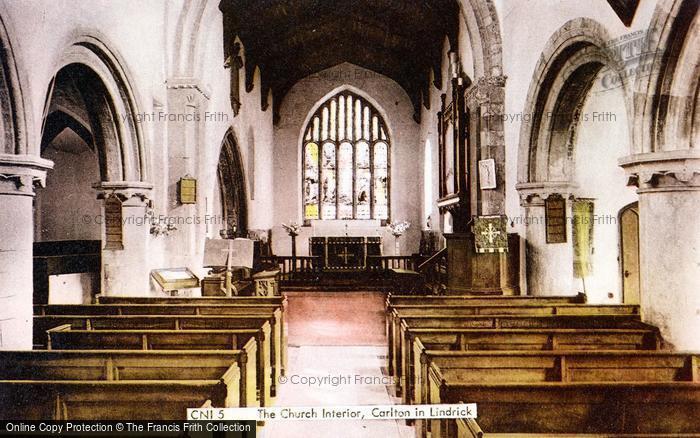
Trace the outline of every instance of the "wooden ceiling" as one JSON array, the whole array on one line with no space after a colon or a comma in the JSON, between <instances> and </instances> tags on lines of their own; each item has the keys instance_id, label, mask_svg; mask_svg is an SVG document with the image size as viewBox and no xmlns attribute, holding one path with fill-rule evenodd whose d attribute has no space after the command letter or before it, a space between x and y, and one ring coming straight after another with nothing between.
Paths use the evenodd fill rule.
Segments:
<instances>
[{"instance_id":1,"label":"wooden ceiling","mask_svg":"<svg viewBox=\"0 0 700 438\"><path fill-rule=\"evenodd\" d=\"M628 27L630 26L636 12L640 0L609 0L607 1L623 23Z\"/></svg>"},{"instance_id":2,"label":"wooden ceiling","mask_svg":"<svg viewBox=\"0 0 700 438\"><path fill-rule=\"evenodd\" d=\"M457 44L459 6L455 0L222 0L220 7L224 15L224 43L227 56L232 55L234 39L238 36L246 48L246 90L251 91L253 87L253 72L260 66L264 109L267 104L267 96L270 89L273 94L273 105L277 106L292 86L301 79L344 62L349 62L389 77L402 86L412 100L417 120L420 114L421 95L427 95L430 69L434 70L436 83L441 83L441 54L444 37L448 37L452 46Z\"/></svg>"}]
</instances>

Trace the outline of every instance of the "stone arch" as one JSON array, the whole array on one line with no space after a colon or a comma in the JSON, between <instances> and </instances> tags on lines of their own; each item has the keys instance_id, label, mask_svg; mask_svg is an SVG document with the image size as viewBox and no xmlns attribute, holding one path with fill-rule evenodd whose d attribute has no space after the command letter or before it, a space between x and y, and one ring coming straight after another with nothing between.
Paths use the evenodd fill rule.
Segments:
<instances>
[{"instance_id":1,"label":"stone arch","mask_svg":"<svg viewBox=\"0 0 700 438\"><path fill-rule=\"evenodd\" d=\"M173 69L172 74L177 77L198 77L202 63L197 61L197 52L202 51L207 39L202 31L202 23L210 22L214 19L211 15L221 14L216 2L209 2L205 0L193 0L185 3L178 17L174 39Z\"/></svg>"},{"instance_id":2,"label":"stone arch","mask_svg":"<svg viewBox=\"0 0 700 438\"><path fill-rule=\"evenodd\" d=\"M130 76L119 56L108 48L101 36L91 33L81 35L63 52L54 69L56 73L51 82L52 86L57 75L64 69L80 69L88 80L85 94L93 128L99 130L101 135L95 135L96 146L104 161L102 165L102 181L125 181L146 182L149 178L148 156L145 150L144 136L136 117L139 112L136 96L129 80ZM50 87L44 113L44 120L48 118L51 105L52 90ZM91 97L91 92L98 95Z\"/></svg>"},{"instance_id":3,"label":"stone arch","mask_svg":"<svg viewBox=\"0 0 700 438\"><path fill-rule=\"evenodd\" d=\"M236 137L232 129L228 129L222 142L217 170L217 175L221 192L222 208L224 216L224 221L228 231L235 225L236 229L236 235L247 235L248 227L248 211L247 204L246 175L244 165Z\"/></svg>"},{"instance_id":4,"label":"stone arch","mask_svg":"<svg viewBox=\"0 0 700 438\"><path fill-rule=\"evenodd\" d=\"M610 40L607 30L596 21L585 18L577 18L566 23L554 33L546 45L535 69L523 112L518 157L518 184L544 182L568 182L571 178L571 165L573 141L575 136L577 113L598 74L603 71L615 78L613 82L621 87L625 99L628 115L631 111L629 85L623 73L624 68L617 55L605 48Z\"/></svg>"},{"instance_id":5,"label":"stone arch","mask_svg":"<svg viewBox=\"0 0 700 438\"><path fill-rule=\"evenodd\" d=\"M502 40L498 15L493 0L460 0L461 11L468 28L473 48L475 67L474 71L476 79L482 76L499 76L503 75L502 50Z\"/></svg>"},{"instance_id":6,"label":"stone arch","mask_svg":"<svg viewBox=\"0 0 700 438\"><path fill-rule=\"evenodd\" d=\"M700 142L700 53L697 49L700 44L700 19L698 15L698 2L694 0L666 0L658 4L651 21L647 37L648 44L645 56L639 63L644 67L643 74L638 74L634 85L637 98L635 102L634 153L650 153L697 147Z\"/></svg>"},{"instance_id":7,"label":"stone arch","mask_svg":"<svg viewBox=\"0 0 700 438\"><path fill-rule=\"evenodd\" d=\"M0 120L0 138L2 142L0 153L5 154L25 154L29 153L27 134L27 128L29 115L25 110L24 96L21 84L19 70L16 64L14 52L10 40L8 29L2 15L0 15L0 112L2 116Z\"/></svg>"}]
</instances>

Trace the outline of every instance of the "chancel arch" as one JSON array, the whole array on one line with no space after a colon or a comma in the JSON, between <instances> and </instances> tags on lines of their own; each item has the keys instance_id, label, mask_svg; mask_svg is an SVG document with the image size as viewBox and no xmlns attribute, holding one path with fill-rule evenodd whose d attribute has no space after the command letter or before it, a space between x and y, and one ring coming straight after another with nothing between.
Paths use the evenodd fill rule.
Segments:
<instances>
[{"instance_id":1,"label":"chancel arch","mask_svg":"<svg viewBox=\"0 0 700 438\"><path fill-rule=\"evenodd\" d=\"M240 150L233 132L230 128L224 137L221 147L217 171L217 176L219 193L218 198L221 202L221 210L223 215L222 222L223 226L221 232L224 236L246 236L248 229L248 215L246 181L244 168Z\"/></svg>"},{"instance_id":2,"label":"chancel arch","mask_svg":"<svg viewBox=\"0 0 700 438\"><path fill-rule=\"evenodd\" d=\"M626 178L617 161L631 150L631 101L628 82L622 74L622 62L609 42L608 32L598 23L584 17L567 23L551 37L536 68L523 113L528 115L521 126L517 187L524 210L527 241L527 278L532 292L545 295L585 293L590 302L608 303L622 301L622 281L619 257L618 211L625 205L637 200L636 194L626 186Z\"/></svg>"}]
</instances>

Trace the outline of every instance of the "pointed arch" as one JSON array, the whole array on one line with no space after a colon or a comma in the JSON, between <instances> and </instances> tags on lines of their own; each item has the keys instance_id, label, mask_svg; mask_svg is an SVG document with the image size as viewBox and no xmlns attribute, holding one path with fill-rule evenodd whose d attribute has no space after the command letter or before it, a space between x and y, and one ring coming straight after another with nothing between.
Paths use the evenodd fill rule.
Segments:
<instances>
[{"instance_id":1,"label":"pointed arch","mask_svg":"<svg viewBox=\"0 0 700 438\"><path fill-rule=\"evenodd\" d=\"M222 209L224 216L224 222L227 227L227 231L235 229L236 235L247 235L248 225L248 215L245 173L244 167L238 143L232 130L230 127L224 137L219 156L219 161L217 169L217 175L221 192Z\"/></svg>"},{"instance_id":2,"label":"pointed arch","mask_svg":"<svg viewBox=\"0 0 700 438\"><path fill-rule=\"evenodd\" d=\"M322 99L308 115L301 135L302 151L302 207L305 221L324 219L375 219L386 221L390 218L390 187L391 139L389 129L382 114L368 99L345 86Z\"/></svg>"}]
</instances>

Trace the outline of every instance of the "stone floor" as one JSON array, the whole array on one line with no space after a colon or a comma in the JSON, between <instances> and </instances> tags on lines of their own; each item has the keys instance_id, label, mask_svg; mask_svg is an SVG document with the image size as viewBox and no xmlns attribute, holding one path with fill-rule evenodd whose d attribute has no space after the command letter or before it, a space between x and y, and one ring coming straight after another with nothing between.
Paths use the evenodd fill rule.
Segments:
<instances>
[{"instance_id":1,"label":"stone floor","mask_svg":"<svg viewBox=\"0 0 700 438\"><path fill-rule=\"evenodd\" d=\"M392 396L387 376L383 373L386 363L386 341L384 337L384 321L376 315L383 314L383 295L376 293L335 293L331 296L320 296L316 293L296 293L289 296L288 330L289 336L289 355L286 382L278 385L278 396L275 402L276 407L327 406L397 404L401 401ZM389 420L385 421L319 420L279 421L269 420L257 435L266 438L324 438L328 437L341 438L373 437L390 438L408 438L414 436L414 430L402 421ZM326 379L324 384L306 384L310 377Z\"/></svg>"}]
</instances>

